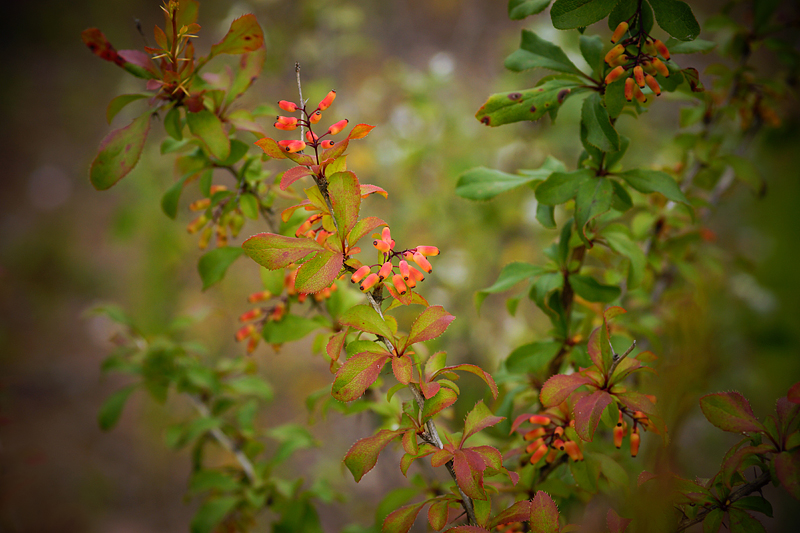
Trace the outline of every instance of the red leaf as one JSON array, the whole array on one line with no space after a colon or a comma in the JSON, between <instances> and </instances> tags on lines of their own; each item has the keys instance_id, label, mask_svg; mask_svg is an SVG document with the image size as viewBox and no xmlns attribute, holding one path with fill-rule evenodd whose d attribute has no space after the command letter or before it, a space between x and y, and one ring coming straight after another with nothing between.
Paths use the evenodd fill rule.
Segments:
<instances>
[{"instance_id":1,"label":"red leaf","mask_svg":"<svg viewBox=\"0 0 800 533\"><path fill-rule=\"evenodd\" d=\"M441 335L455 318L454 316L446 312L442 306L433 306L427 308L417 317L412 326L405 346L406 348L414 343L427 341L435 338Z\"/></svg>"},{"instance_id":2,"label":"red leaf","mask_svg":"<svg viewBox=\"0 0 800 533\"><path fill-rule=\"evenodd\" d=\"M746 398L738 392L726 392L706 395L700 398L701 409L708 420L717 427L725 431L740 433L745 432L760 432L764 430L762 424L756 419Z\"/></svg>"},{"instance_id":3,"label":"red leaf","mask_svg":"<svg viewBox=\"0 0 800 533\"><path fill-rule=\"evenodd\" d=\"M381 194L384 198L388 198L388 193L382 188L375 185L365 184L361 184L360 189L361 197L364 198L372 194Z\"/></svg>"},{"instance_id":4,"label":"red leaf","mask_svg":"<svg viewBox=\"0 0 800 533\"><path fill-rule=\"evenodd\" d=\"M471 454L469 456L462 450L456 450L453 456L453 468L455 472L458 485L464 492L468 496L474 499L485 500L486 496L483 490L483 480L482 469L479 470L475 469L475 461Z\"/></svg>"},{"instance_id":5,"label":"red leaf","mask_svg":"<svg viewBox=\"0 0 800 533\"><path fill-rule=\"evenodd\" d=\"M525 500L515 503L511 506L494 517L488 524L489 529L493 529L499 525L517 522L524 522L529 520L531 513L531 501Z\"/></svg>"},{"instance_id":6,"label":"red leaf","mask_svg":"<svg viewBox=\"0 0 800 533\"><path fill-rule=\"evenodd\" d=\"M442 368L435 373L434 377L444 372L459 370L469 372L481 378L489 387L495 399L497 398L498 394L497 386L494 380L490 374L479 367L471 364L460 364Z\"/></svg>"},{"instance_id":7,"label":"red leaf","mask_svg":"<svg viewBox=\"0 0 800 533\"><path fill-rule=\"evenodd\" d=\"M283 268L315 251L323 250L322 246L312 239L302 238L294 238L268 233L260 233L248 239L241 245L246 254L260 265L272 270Z\"/></svg>"},{"instance_id":8,"label":"red leaf","mask_svg":"<svg viewBox=\"0 0 800 533\"><path fill-rule=\"evenodd\" d=\"M559 527L559 514L558 509L555 503L549 495L543 491L538 490L531 504L530 523L531 532L536 533L558 533Z\"/></svg>"},{"instance_id":9,"label":"red leaf","mask_svg":"<svg viewBox=\"0 0 800 533\"><path fill-rule=\"evenodd\" d=\"M632 519L624 518L620 517L613 509L609 509L607 515L607 525L609 529L609 533L624 533L629 524L631 523Z\"/></svg>"},{"instance_id":10,"label":"red leaf","mask_svg":"<svg viewBox=\"0 0 800 533\"><path fill-rule=\"evenodd\" d=\"M328 342L326 347L326 351L332 361L337 361L344 346L346 337L348 330L344 329L331 337Z\"/></svg>"},{"instance_id":11,"label":"red leaf","mask_svg":"<svg viewBox=\"0 0 800 533\"><path fill-rule=\"evenodd\" d=\"M152 116L150 112L146 112L126 127L113 131L102 140L98 154L93 161L90 168L90 181L96 190L106 190L115 184L132 170L138 161L144 146L150 127L150 120Z\"/></svg>"},{"instance_id":12,"label":"red leaf","mask_svg":"<svg viewBox=\"0 0 800 533\"><path fill-rule=\"evenodd\" d=\"M118 55L128 64L138 67L145 72L147 76L154 79L157 75L156 68L149 55L139 50L119 50ZM128 69L127 65L124 68Z\"/></svg>"},{"instance_id":13,"label":"red leaf","mask_svg":"<svg viewBox=\"0 0 800 533\"><path fill-rule=\"evenodd\" d=\"M758 454L762 454L768 452L773 451L773 446L769 444L762 444L758 446L747 446L738 450L726 458L723 462L721 470L723 483L730 488L731 484L731 479L734 474L741 469L742 464L749 455Z\"/></svg>"},{"instance_id":14,"label":"red leaf","mask_svg":"<svg viewBox=\"0 0 800 533\"><path fill-rule=\"evenodd\" d=\"M443 533L490 533L488 530L481 527L475 526L456 526L458 527L450 528Z\"/></svg>"},{"instance_id":15,"label":"red leaf","mask_svg":"<svg viewBox=\"0 0 800 533\"><path fill-rule=\"evenodd\" d=\"M360 352L349 358L337 372L332 387L332 396L338 400L348 402L358 399L377 378L382 368L391 355L386 353Z\"/></svg>"},{"instance_id":16,"label":"red leaf","mask_svg":"<svg viewBox=\"0 0 800 533\"><path fill-rule=\"evenodd\" d=\"M366 217L366 218L359 220L352 228L348 237L348 242L351 247L355 245L362 237L368 234L378 227L387 225L386 222L379 218L375 217Z\"/></svg>"},{"instance_id":17,"label":"red leaf","mask_svg":"<svg viewBox=\"0 0 800 533\"><path fill-rule=\"evenodd\" d=\"M393 335L391 330L388 325L373 308L367 305L357 305L347 310L340 318L340 324L344 326L349 326L362 331L382 336L393 341Z\"/></svg>"},{"instance_id":18,"label":"red leaf","mask_svg":"<svg viewBox=\"0 0 800 533\"><path fill-rule=\"evenodd\" d=\"M305 293L315 293L323 290L329 287L339 274L341 270L343 262L343 256L341 252L321 251L307 261L299 268L295 282L295 286L298 292Z\"/></svg>"},{"instance_id":19,"label":"red leaf","mask_svg":"<svg viewBox=\"0 0 800 533\"><path fill-rule=\"evenodd\" d=\"M656 410L655 404L645 395L637 392L626 392L622 393L617 393L613 395L626 407L635 411L641 411L648 415L655 414Z\"/></svg>"},{"instance_id":20,"label":"red leaf","mask_svg":"<svg viewBox=\"0 0 800 533\"><path fill-rule=\"evenodd\" d=\"M465 421L464 431L462 437L459 447L463 446L466 439L485 428L493 426L505 419L505 417L494 416L481 399L468 414Z\"/></svg>"},{"instance_id":21,"label":"red leaf","mask_svg":"<svg viewBox=\"0 0 800 533\"><path fill-rule=\"evenodd\" d=\"M290 185L296 181L304 177L312 174L310 170L303 166L297 166L284 172L280 184L280 189L284 190Z\"/></svg>"},{"instance_id":22,"label":"red leaf","mask_svg":"<svg viewBox=\"0 0 800 533\"><path fill-rule=\"evenodd\" d=\"M246 14L236 19L232 22L228 32L222 40L211 47L209 58L222 53L227 54L240 54L254 51L263 46L264 42L263 32L254 14Z\"/></svg>"},{"instance_id":23,"label":"red leaf","mask_svg":"<svg viewBox=\"0 0 800 533\"><path fill-rule=\"evenodd\" d=\"M406 533L411 528L419 513L427 501L426 501L402 507L394 511L387 516L383 523L382 530L383 533Z\"/></svg>"},{"instance_id":24,"label":"red leaf","mask_svg":"<svg viewBox=\"0 0 800 533\"><path fill-rule=\"evenodd\" d=\"M335 159L341 156L345 152L347 148L350 140L346 138L341 141L334 144L331 148L324 150L320 156L320 160L323 161L330 159Z\"/></svg>"},{"instance_id":25,"label":"red leaf","mask_svg":"<svg viewBox=\"0 0 800 533\"><path fill-rule=\"evenodd\" d=\"M347 139L360 139L366 137L374 127L370 125L366 124L359 124L354 126L349 135Z\"/></svg>"},{"instance_id":26,"label":"red leaf","mask_svg":"<svg viewBox=\"0 0 800 533\"><path fill-rule=\"evenodd\" d=\"M438 392L440 388L440 384L436 382L430 382L420 381L420 388L422 392L425 399L430 399Z\"/></svg>"},{"instance_id":27,"label":"red leaf","mask_svg":"<svg viewBox=\"0 0 800 533\"><path fill-rule=\"evenodd\" d=\"M788 400L793 403L800 404L800 382L793 384L790 388L787 394Z\"/></svg>"},{"instance_id":28,"label":"red leaf","mask_svg":"<svg viewBox=\"0 0 800 533\"><path fill-rule=\"evenodd\" d=\"M800 500L800 451L788 452L784 451L776 455L773 460L777 476L782 486L796 499Z\"/></svg>"},{"instance_id":29,"label":"red leaf","mask_svg":"<svg viewBox=\"0 0 800 533\"><path fill-rule=\"evenodd\" d=\"M540 394L540 402L546 408L553 407L565 401L575 390L583 385L592 383L592 380L579 374L573 374L567 375L561 374L557 374L548 379L542 387Z\"/></svg>"},{"instance_id":30,"label":"red leaf","mask_svg":"<svg viewBox=\"0 0 800 533\"><path fill-rule=\"evenodd\" d=\"M528 413L520 415L513 421L511 429L509 435L513 434L520 425L528 420L532 415Z\"/></svg>"},{"instance_id":31,"label":"red leaf","mask_svg":"<svg viewBox=\"0 0 800 533\"><path fill-rule=\"evenodd\" d=\"M115 49L100 30L96 28L90 28L85 30L81 34L82 40L93 53L102 59L113 62L119 66L123 66L125 62L119 55Z\"/></svg>"},{"instance_id":32,"label":"red leaf","mask_svg":"<svg viewBox=\"0 0 800 533\"><path fill-rule=\"evenodd\" d=\"M359 482L362 477L375 466L378 456L387 445L401 434L404 430L394 430L382 429L373 436L358 440L349 450L344 459L344 463L351 472L356 482Z\"/></svg>"},{"instance_id":33,"label":"red leaf","mask_svg":"<svg viewBox=\"0 0 800 533\"><path fill-rule=\"evenodd\" d=\"M413 376L412 371L413 371L413 367L410 356L396 356L392 358L392 368L395 378L401 383L407 385L411 380Z\"/></svg>"},{"instance_id":34,"label":"red leaf","mask_svg":"<svg viewBox=\"0 0 800 533\"><path fill-rule=\"evenodd\" d=\"M606 370L601 351L601 346L600 342L601 334L601 327L597 327L592 332L589 338L587 347L589 356L594 364L601 372L605 372Z\"/></svg>"},{"instance_id":35,"label":"red leaf","mask_svg":"<svg viewBox=\"0 0 800 533\"><path fill-rule=\"evenodd\" d=\"M480 455L487 467L491 468L499 472L505 473L509 478L513 485L516 485L519 479L519 475L506 469L503 465L503 461L501 453L495 448L491 446L480 446L467 449Z\"/></svg>"},{"instance_id":36,"label":"red leaf","mask_svg":"<svg viewBox=\"0 0 800 533\"><path fill-rule=\"evenodd\" d=\"M440 467L445 464L453 458L453 452L448 449L439 449L432 455L431 460L431 465L434 467Z\"/></svg>"},{"instance_id":37,"label":"red leaf","mask_svg":"<svg viewBox=\"0 0 800 533\"><path fill-rule=\"evenodd\" d=\"M650 473L652 472L642 471L639 475L637 479L637 485L639 488L640 486L648 481L657 477L656 474Z\"/></svg>"},{"instance_id":38,"label":"red leaf","mask_svg":"<svg viewBox=\"0 0 800 533\"><path fill-rule=\"evenodd\" d=\"M613 397L605 391L599 390L580 398L576 403L573 409L576 431L581 438L586 441L592 441L594 433L596 429L603 411L609 404L613 402Z\"/></svg>"}]
</instances>

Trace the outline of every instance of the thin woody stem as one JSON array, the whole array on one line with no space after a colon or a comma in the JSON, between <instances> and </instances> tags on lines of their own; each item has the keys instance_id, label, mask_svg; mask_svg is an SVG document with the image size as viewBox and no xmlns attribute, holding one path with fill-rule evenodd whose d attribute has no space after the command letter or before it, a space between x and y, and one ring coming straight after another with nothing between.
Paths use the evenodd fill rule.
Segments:
<instances>
[{"instance_id":1,"label":"thin woody stem","mask_svg":"<svg viewBox=\"0 0 800 533\"><path fill-rule=\"evenodd\" d=\"M253 465L249 459L227 435L218 428L214 428L209 431L221 445L235 456L245 474L251 483L255 483L256 479L256 474ZM189 395L197 411L205 418L211 418L212 415L207 405L200 399L193 395Z\"/></svg>"},{"instance_id":2,"label":"thin woody stem","mask_svg":"<svg viewBox=\"0 0 800 533\"><path fill-rule=\"evenodd\" d=\"M725 503L726 507L740 499L741 499L754 492L758 491L772 481L769 471L765 471L757 478L753 481L742 486L730 494ZM679 533L698 523L702 522L709 513L714 510L723 508L723 503L707 507L698 512L696 516L692 518L685 518L680 521L675 532Z\"/></svg>"},{"instance_id":3,"label":"thin woody stem","mask_svg":"<svg viewBox=\"0 0 800 533\"><path fill-rule=\"evenodd\" d=\"M299 95L300 102L299 103L299 107L304 110L305 107L305 103L303 99L301 83L300 76L300 63L296 61L295 66L296 76ZM304 135L304 127L302 121L300 123L300 140L303 141ZM303 114L301 110L301 119L303 118Z\"/></svg>"}]
</instances>

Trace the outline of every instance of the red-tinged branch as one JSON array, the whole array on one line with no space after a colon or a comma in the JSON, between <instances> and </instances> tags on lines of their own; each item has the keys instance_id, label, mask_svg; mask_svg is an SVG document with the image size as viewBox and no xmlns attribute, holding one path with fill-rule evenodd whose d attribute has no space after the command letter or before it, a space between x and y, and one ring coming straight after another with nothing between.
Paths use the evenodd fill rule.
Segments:
<instances>
[{"instance_id":1,"label":"red-tinged branch","mask_svg":"<svg viewBox=\"0 0 800 533\"><path fill-rule=\"evenodd\" d=\"M726 509L731 504L745 497L754 492L758 491L765 486L771 481L771 477L768 471L765 471L755 480L740 487L731 493L727 499L726 504ZM725 510L722 503L717 505L709 506L698 512L696 516L692 518L685 518L680 521L677 526L676 533L683 531L696 524L701 523L710 512L717 508Z\"/></svg>"}]
</instances>

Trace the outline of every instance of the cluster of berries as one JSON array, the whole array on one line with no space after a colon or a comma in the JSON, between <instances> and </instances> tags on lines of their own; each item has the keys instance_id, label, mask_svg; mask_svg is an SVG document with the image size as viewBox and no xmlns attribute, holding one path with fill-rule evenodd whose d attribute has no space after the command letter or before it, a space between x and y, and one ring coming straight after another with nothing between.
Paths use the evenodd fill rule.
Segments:
<instances>
[{"instance_id":1,"label":"cluster of berries","mask_svg":"<svg viewBox=\"0 0 800 533\"><path fill-rule=\"evenodd\" d=\"M238 235L244 224L244 217L240 208L225 210L227 200L223 200L216 205L214 209L210 209L212 205L212 198L204 198L190 204L189 209L194 212L203 211L205 212L188 224L187 230L191 235L202 230L198 243L200 249L203 250L207 248L212 236L216 235L216 247L225 247L228 242L228 233L233 239ZM210 191L213 198L215 193L228 190L224 185L212 185Z\"/></svg>"},{"instance_id":2,"label":"cluster of berries","mask_svg":"<svg viewBox=\"0 0 800 533\"><path fill-rule=\"evenodd\" d=\"M655 430L655 429L648 417L641 411L635 411L628 415L632 418L633 426L630 432L630 449L632 458L638 455L640 443L640 435L639 431L640 427L646 429ZM613 430L613 434L614 444L617 449L621 448L624 437L630 429L628 424L623 418L623 409L620 409L619 418L617 423ZM655 401L655 397L648 395L651 400Z\"/></svg>"},{"instance_id":3,"label":"cluster of berries","mask_svg":"<svg viewBox=\"0 0 800 533\"><path fill-rule=\"evenodd\" d=\"M500 533L521 533L525 531L525 524L522 522L509 522L511 523L501 524L496 526L494 529Z\"/></svg>"},{"instance_id":4,"label":"cluster of berries","mask_svg":"<svg viewBox=\"0 0 800 533\"><path fill-rule=\"evenodd\" d=\"M261 331L265 323L272 321L280 321L287 313L291 304L295 302L303 304L310 296L317 302L321 302L331 297L333 291L337 290L336 283L318 293L310 294L298 292L295 285L298 269L294 268L285 273L283 287L285 294L277 295L268 290L256 292L248 296L248 302L252 304L262 302L278 298L272 306L258 306L240 315L239 321L247 324L241 327L235 334L235 341L241 342L248 338L247 353L252 353L258 345L261 339Z\"/></svg>"},{"instance_id":5,"label":"cluster of berries","mask_svg":"<svg viewBox=\"0 0 800 533\"><path fill-rule=\"evenodd\" d=\"M670 74L667 65L657 56L659 55L665 60L670 60L669 50L663 42L641 33L627 38L618 43L623 36L628 32L629 26L628 22L624 21L617 26L610 41L616 44L605 56L605 61L612 69L605 78L605 84L609 85L626 75L624 96L629 102L635 97L641 104L647 100L641 89L647 86L658 97L661 93L661 89L655 77L658 73L667 79Z\"/></svg>"},{"instance_id":6,"label":"cluster of berries","mask_svg":"<svg viewBox=\"0 0 800 533\"><path fill-rule=\"evenodd\" d=\"M424 274L408 262L414 262L423 272L432 273L432 266L426 257L439 255L438 247L430 246L418 246L414 248L395 252L395 242L391 237L390 228L384 227L380 235L374 234L373 246L382 254L382 262L375 265L363 265L354 272L351 277L351 283L359 283L360 291L366 292L388 279L398 294L404 295L418 283L425 279ZM396 259L400 259L397 266L392 263ZM378 272L371 272L374 267L378 268ZM399 269L399 273L394 273L395 268Z\"/></svg>"},{"instance_id":7,"label":"cluster of berries","mask_svg":"<svg viewBox=\"0 0 800 533\"><path fill-rule=\"evenodd\" d=\"M286 131L293 131L299 126L307 128L305 135L306 142L298 139L278 141L278 145L284 150L289 153L299 152L309 146L314 148L321 147L325 149L332 147L335 142L329 139L322 140L325 136L338 134L346 127L349 121L344 119L335 123L328 128L327 132L319 136L312 132L312 125L317 123L321 120L322 114L332 103L336 96L336 92L332 89L312 112L307 112L305 105L300 106L293 102L282 100L277 103L282 110L289 112L301 112L301 118L296 117L276 116L275 128Z\"/></svg>"},{"instance_id":8,"label":"cluster of berries","mask_svg":"<svg viewBox=\"0 0 800 533\"><path fill-rule=\"evenodd\" d=\"M526 453L532 453L530 463L535 465L544 457L547 463L552 463L561 452L565 452L574 461L580 461L584 459L581 449L575 441L569 439L565 434L566 427L574 425L574 420L568 421L554 414L547 415L532 415L528 422L540 426L525 433L523 437L525 441L533 441L526 448Z\"/></svg>"}]
</instances>

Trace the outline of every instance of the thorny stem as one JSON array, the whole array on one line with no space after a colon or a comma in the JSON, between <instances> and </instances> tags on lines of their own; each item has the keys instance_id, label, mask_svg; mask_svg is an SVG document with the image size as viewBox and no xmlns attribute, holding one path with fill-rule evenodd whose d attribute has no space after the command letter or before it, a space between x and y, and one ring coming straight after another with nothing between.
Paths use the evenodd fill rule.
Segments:
<instances>
[{"instance_id":1,"label":"thorny stem","mask_svg":"<svg viewBox=\"0 0 800 533\"><path fill-rule=\"evenodd\" d=\"M251 483L255 483L256 479L256 474L253 466L250 460L228 436L218 428L216 427L209 431L223 447L234 455L241 466L244 472ZM200 399L193 395L188 395L198 412L205 418L211 418L212 414L206 404Z\"/></svg>"},{"instance_id":2,"label":"thorny stem","mask_svg":"<svg viewBox=\"0 0 800 533\"><path fill-rule=\"evenodd\" d=\"M634 339L631 345L622 355L618 355L613 352L613 345L611 348L614 355L613 358L612 363L607 373L606 382L610 379L619 363L623 360L632 352L636 345L636 340ZM610 339L609 344L610 346Z\"/></svg>"},{"instance_id":3,"label":"thorny stem","mask_svg":"<svg viewBox=\"0 0 800 533\"><path fill-rule=\"evenodd\" d=\"M299 95L299 107L303 110L305 107L305 103L303 98L302 91L300 76L300 63L296 61L295 66L296 76ZM301 121L300 126L300 140L303 141L304 135L304 126ZM301 119L303 113L301 111Z\"/></svg>"},{"instance_id":4,"label":"thorny stem","mask_svg":"<svg viewBox=\"0 0 800 533\"><path fill-rule=\"evenodd\" d=\"M740 487L728 496L725 507L729 506L728 501L732 503L760 489L770 483L771 477L769 471L765 471L755 480ZM723 509L723 503L718 504L707 507L698 512L694 518L685 518L680 521L677 526L676 533L683 531L694 525L703 521L706 515L715 509Z\"/></svg>"}]
</instances>

